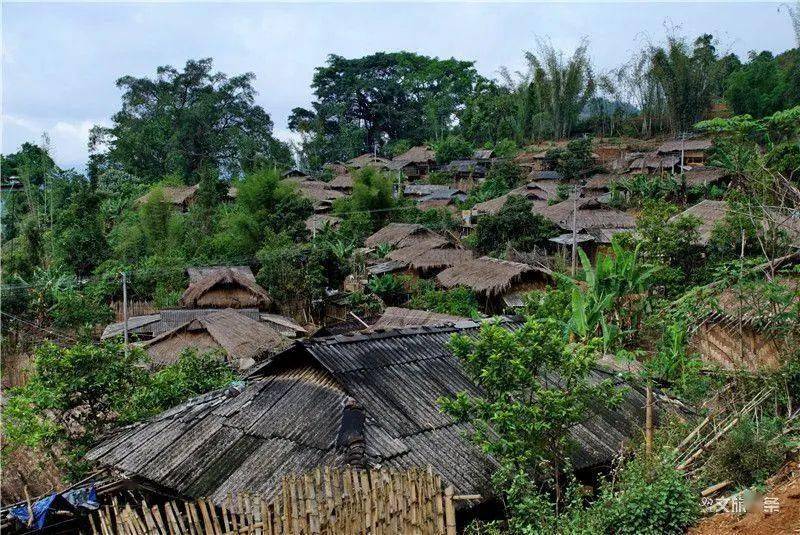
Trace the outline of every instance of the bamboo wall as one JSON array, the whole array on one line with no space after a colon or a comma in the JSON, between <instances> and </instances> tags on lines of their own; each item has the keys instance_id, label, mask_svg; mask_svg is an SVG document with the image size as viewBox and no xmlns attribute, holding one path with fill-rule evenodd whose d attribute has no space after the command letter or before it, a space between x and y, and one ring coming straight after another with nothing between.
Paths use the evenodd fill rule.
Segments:
<instances>
[{"instance_id":1,"label":"bamboo wall","mask_svg":"<svg viewBox=\"0 0 800 535\"><path fill-rule=\"evenodd\" d=\"M158 313L151 302L147 301L128 301L128 317L130 318L136 316L148 315ZM123 301L112 301L110 305L115 315L115 321L120 322L124 320Z\"/></svg>"},{"instance_id":2,"label":"bamboo wall","mask_svg":"<svg viewBox=\"0 0 800 535\"><path fill-rule=\"evenodd\" d=\"M228 495L223 507L215 507L208 498L187 502L178 500L155 505L144 502L137 506L114 503L103 508L90 517L92 533L101 535L132 534L194 535L261 534L265 535L314 534L381 534L456 535L453 488L443 489L441 479L429 471L414 469L405 472L325 468L299 476L291 476L284 478L275 498L268 502L255 495L246 494ZM476 499L472 496L454 499Z\"/></svg>"}]
</instances>

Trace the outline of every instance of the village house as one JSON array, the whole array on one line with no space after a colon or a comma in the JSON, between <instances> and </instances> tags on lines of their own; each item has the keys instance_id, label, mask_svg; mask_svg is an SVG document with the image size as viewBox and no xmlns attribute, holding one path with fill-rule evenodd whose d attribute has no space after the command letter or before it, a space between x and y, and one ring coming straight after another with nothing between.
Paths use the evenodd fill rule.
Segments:
<instances>
[{"instance_id":1,"label":"village house","mask_svg":"<svg viewBox=\"0 0 800 535\"><path fill-rule=\"evenodd\" d=\"M706 162L708 153L713 146L713 142L709 139L687 139L685 140L674 140L668 141L660 145L656 150L656 154L663 157L668 156L677 157L679 166L684 167L704 166Z\"/></svg>"},{"instance_id":2,"label":"village house","mask_svg":"<svg viewBox=\"0 0 800 535\"><path fill-rule=\"evenodd\" d=\"M342 219L338 217L327 214L313 214L305 220L305 228L313 235L327 227L332 229L336 229L340 226Z\"/></svg>"},{"instance_id":3,"label":"village house","mask_svg":"<svg viewBox=\"0 0 800 535\"><path fill-rule=\"evenodd\" d=\"M562 229L571 232L575 230L579 232L583 231L594 236L597 242L601 244L610 242L613 235L619 232L632 232L636 226L636 219L627 213L611 208L594 197L580 197L574 203L572 197L556 204L534 210ZM575 229L573 229L573 210L574 212Z\"/></svg>"},{"instance_id":4,"label":"village house","mask_svg":"<svg viewBox=\"0 0 800 535\"><path fill-rule=\"evenodd\" d=\"M426 277L434 275L444 269L472 260L475 256L471 250L446 247L447 244L437 246L435 240L394 250L387 255L387 260L402 263L402 269L409 273L419 277Z\"/></svg>"},{"instance_id":5,"label":"village house","mask_svg":"<svg viewBox=\"0 0 800 535\"><path fill-rule=\"evenodd\" d=\"M475 204L470 210L464 210L462 213L462 225L468 228L474 226L483 215L496 215L505 204L509 197L513 195L524 197L531 202L534 208L539 208L547 206L549 200L556 198L557 184L551 181L541 181L537 182L531 182L510 191L504 195Z\"/></svg>"},{"instance_id":6,"label":"village house","mask_svg":"<svg viewBox=\"0 0 800 535\"><path fill-rule=\"evenodd\" d=\"M443 169L452 175L455 181L459 183L466 183L470 181L476 181L485 177L486 173L486 167L475 160L454 160L446 165ZM456 187L463 188L460 185Z\"/></svg>"},{"instance_id":7,"label":"village house","mask_svg":"<svg viewBox=\"0 0 800 535\"><path fill-rule=\"evenodd\" d=\"M346 197L343 192L329 188L325 182L315 180L301 179L297 184L299 194L312 202L315 213L325 213L331 211L334 200Z\"/></svg>"},{"instance_id":8,"label":"village house","mask_svg":"<svg viewBox=\"0 0 800 535\"><path fill-rule=\"evenodd\" d=\"M346 194L350 194L352 192L354 185L354 176L349 172L345 172L334 177L331 181L327 183L327 187L330 189L339 191Z\"/></svg>"},{"instance_id":9,"label":"village house","mask_svg":"<svg viewBox=\"0 0 800 535\"><path fill-rule=\"evenodd\" d=\"M248 266L219 266L203 268L188 268L189 284L179 300L181 306L187 308L253 308L266 309L272 304L272 300L264 289L256 283L254 275Z\"/></svg>"},{"instance_id":10,"label":"village house","mask_svg":"<svg viewBox=\"0 0 800 535\"><path fill-rule=\"evenodd\" d=\"M422 244L430 248L440 247L450 244L447 239L420 224L406 223L390 223L370 236L365 239L365 246L369 248L373 248L383 244L391 246L396 249L412 246L422 246Z\"/></svg>"},{"instance_id":11,"label":"village house","mask_svg":"<svg viewBox=\"0 0 800 535\"><path fill-rule=\"evenodd\" d=\"M428 467L460 495L476 495L474 503L493 501L491 476L497 465L468 439L470 425L456 422L440 410L439 399L465 392L480 396L482 390L470 380L447 346L453 333L475 334L479 323L462 324L458 326L418 327L301 341L253 369L241 384L199 396L135 426L124 427L98 444L86 455L88 460L125 478L129 485L162 495L188 498L207 497L215 506L224 507L230 494L251 493L268 500L278 493L283 476L322 467L353 466L371 468ZM570 430L576 446L570 458L579 479L587 481L599 470L608 470L624 445L641 434L645 418L645 393L641 385L626 382L615 372L599 366L592 372L591 382L608 380L624 388L620 406L589 415L586 421ZM658 420L666 406L657 395L655 415ZM521 323L506 321L507 328L517 328Z\"/></svg>"},{"instance_id":12,"label":"village house","mask_svg":"<svg viewBox=\"0 0 800 535\"><path fill-rule=\"evenodd\" d=\"M517 154L513 159L513 162L529 172L529 174L533 172L547 170L548 168L546 156L546 151L531 152L523 151Z\"/></svg>"},{"instance_id":13,"label":"village house","mask_svg":"<svg viewBox=\"0 0 800 535\"><path fill-rule=\"evenodd\" d=\"M536 289L543 289L554 281L551 271L525 264L484 256L479 258L457 264L439 273L436 277L437 284L445 289L465 287L471 290L478 298L487 313L497 313L509 306L519 306L522 302L522 295Z\"/></svg>"},{"instance_id":14,"label":"village house","mask_svg":"<svg viewBox=\"0 0 800 535\"><path fill-rule=\"evenodd\" d=\"M472 323L472 319L463 317L439 313L423 310L418 310L392 306L386 308L379 318L370 327L370 331L374 331L436 325L440 326L445 325L453 325L455 326Z\"/></svg>"},{"instance_id":15,"label":"village house","mask_svg":"<svg viewBox=\"0 0 800 535\"><path fill-rule=\"evenodd\" d=\"M436 190L429 194L419 198L417 201L417 207L421 210L425 210L439 208L448 208L452 211L456 210L457 204L465 201L468 196L463 190L447 187Z\"/></svg>"},{"instance_id":16,"label":"village house","mask_svg":"<svg viewBox=\"0 0 800 535\"><path fill-rule=\"evenodd\" d=\"M728 172L720 168L708 166L700 166L684 170L679 176L674 177L687 188L705 187L719 184L728 177Z\"/></svg>"},{"instance_id":17,"label":"village house","mask_svg":"<svg viewBox=\"0 0 800 535\"><path fill-rule=\"evenodd\" d=\"M310 175L301 170L296 168L292 168L282 173L281 176L284 179L288 178L303 179L311 179Z\"/></svg>"},{"instance_id":18,"label":"village house","mask_svg":"<svg viewBox=\"0 0 800 535\"><path fill-rule=\"evenodd\" d=\"M347 167L355 169L362 169L366 167L373 167L379 169L388 169L390 160L377 156L372 153L364 153L345 162Z\"/></svg>"},{"instance_id":19,"label":"village house","mask_svg":"<svg viewBox=\"0 0 800 535\"><path fill-rule=\"evenodd\" d=\"M391 170L401 171L408 180L414 181L424 177L436 166L436 154L434 150L427 146L420 145L411 148L407 151L395 157L387 167Z\"/></svg>"},{"instance_id":20,"label":"village house","mask_svg":"<svg viewBox=\"0 0 800 535\"><path fill-rule=\"evenodd\" d=\"M288 345L288 340L267 324L251 318L232 308L197 316L141 344L152 360L153 365L159 367L175 363L185 350L194 350L200 353L214 351L222 353L226 361L234 367L240 370L246 369L267 356L280 350Z\"/></svg>"},{"instance_id":21,"label":"village house","mask_svg":"<svg viewBox=\"0 0 800 535\"><path fill-rule=\"evenodd\" d=\"M180 211L185 212L193 205L196 200L199 189L199 185L196 184L191 186L164 186L159 189L163 192L163 197L165 202L178 208ZM134 201L136 205L141 205L149 201L156 190L152 189Z\"/></svg>"}]
</instances>

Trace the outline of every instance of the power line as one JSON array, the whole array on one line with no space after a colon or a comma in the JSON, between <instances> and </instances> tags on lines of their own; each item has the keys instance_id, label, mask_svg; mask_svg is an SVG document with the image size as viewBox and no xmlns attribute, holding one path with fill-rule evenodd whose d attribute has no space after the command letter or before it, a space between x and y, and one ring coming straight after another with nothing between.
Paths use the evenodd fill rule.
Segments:
<instances>
[{"instance_id":1,"label":"power line","mask_svg":"<svg viewBox=\"0 0 800 535\"><path fill-rule=\"evenodd\" d=\"M44 328L36 324L23 319L15 315L0 311L0 314L20 323L28 325L46 333L50 334L59 338L68 340L77 343L80 341L70 336L65 334L52 331Z\"/></svg>"}]
</instances>

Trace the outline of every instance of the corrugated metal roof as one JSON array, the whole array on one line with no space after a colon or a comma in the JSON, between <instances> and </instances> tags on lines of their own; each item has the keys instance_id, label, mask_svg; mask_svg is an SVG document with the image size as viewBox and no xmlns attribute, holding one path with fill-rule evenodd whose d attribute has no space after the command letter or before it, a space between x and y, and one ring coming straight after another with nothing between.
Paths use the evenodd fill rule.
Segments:
<instances>
[{"instance_id":1,"label":"corrugated metal roof","mask_svg":"<svg viewBox=\"0 0 800 535\"><path fill-rule=\"evenodd\" d=\"M428 465L459 493L490 495L490 476L496 466L465 435L469 426L455 422L440 411L438 398L466 391L479 396L480 388L467 377L459 362L446 347L454 332L477 333L477 323L467 328L445 327L421 327L367 334L341 335L298 343L276 360L251 373L241 393L218 391L192 399L141 424L122 429L90 451L87 458L119 470L129 476L149 480L185 496L209 496L220 505L228 494L246 491L270 497L282 475L342 461L334 446L346 396L352 396L366 411L365 441L368 464L396 468ZM610 464L626 440L640 433L644 422L645 394L633 386L626 391L621 406L613 410L602 410L571 432L578 446L572 457L576 469ZM591 374L594 382L608 379L624 384L614 373L597 370ZM509 322L509 328L517 328L521 323Z\"/></svg>"}]
</instances>

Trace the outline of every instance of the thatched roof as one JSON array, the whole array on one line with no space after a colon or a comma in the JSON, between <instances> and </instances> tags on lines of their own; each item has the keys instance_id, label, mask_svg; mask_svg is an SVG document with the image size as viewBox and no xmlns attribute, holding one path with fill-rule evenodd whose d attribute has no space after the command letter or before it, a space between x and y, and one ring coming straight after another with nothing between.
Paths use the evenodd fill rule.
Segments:
<instances>
[{"instance_id":1,"label":"thatched roof","mask_svg":"<svg viewBox=\"0 0 800 535\"><path fill-rule=\"evenodd\" d=\"M510 289L514 283L520 282L528 276L539 274L550 278L549 272L525 264L492 258L485 256L480 258L458 264L439 273L436 278L437 282L444 288L452 288L460 286L468 287L477 294L489 297L501 295Z\"/></svg>"},{"instance_id":2,"label":"thatched roof","mask_svg":"<svg viewBox=\"0 0 800 535\"><path fill-rule=\"evenodd\" d=\"M608 191L612 182L618 180L618 176L613 174L595 174L585 183L584 189L595 191Z\"/></svg>"},{"instance_id":3,"label":"thatched roof","mask_svg":"<svg viewBox=\"0 0 800 535\"><path fill-rule=\"evenodd\" d=\"M366 167L371 167L386 168L390 161L379 156L374 156L373 153L365 153L347 161L346 164L350 167L358 169Z\"/></svg>"},{"instance_id":4,"label":"thatched roof","mask_svg":"<svg viewBox=\"0 0 800 535\"><path fill-rule=\"evenodd\" d=\"M292 177L309 177L308 173L296 168L292 168L282 173L281 177L285 178Z\"/></svg>"},{"instance_id":5,"label":"thatched roof","mask_svg":"<svg viewBox=\"0 0 800 535\"><path fill-rule=\"evenodd\" d=\"M518 153L513 159L514 162L521 164L532 163L536 161L543 160L546 158L546 151L542 151L534 152L523 151Z\"/></svg>"},{"instance_id":6,"label":"thatched roof","mask_svg":"<svg viewBox=\"0 0 800 535\"><path fill-rule=\"evenodd\" d=\"M310 232L323 230L327 225L332 228L336 228L340 225L342 220L341 218L325 214L313 214L305 220L305 226Z\"/></svg>"},{"instance_id":7,"label":"thatched roof","mask_svg":"<svg viewBox=\"0 0 800 535\"><path fill-rule=\"evenodd\" d=\"M333 175L337 176L342 174L346 174L349 171L346 165L340 162L330 162L323 165L323 168L330 171Z\"/></svg>"},{"instance_id":8,"label":"thatched roof","mask_svg":"<svg viewBox=\"0 0 800 535\"><path fill-rule=\"evenodd\" d=\"M413 163L415 164L435 162L436 154L434 150L427 146L419 145L411 148L402 154L395 157L393 161L399 161Z\"/></svg>"},{"instance_id":9,"label":"thatched roof","mask_svg":"<svg viewBox=\"0 0 800 535\"><path fill-rule=\"evenodd\" d=\"M428 271L444 269L473 259L475 255L472 251L464 249L440 248L429 248L430 242L424 242L414 246L406 247L392 251L386 256L391 260L400 261L405 263L411 268L423 272Z\"/></svg>"},{"instance_id":10,"label":"thatched roof","mask_svg":"<svg viewBox=\"0 0 800 535\"><path fill-rule=\"evenodd\" d=\"M191 267L186 270L189 277L190 283L195 283L206 277L222 273L226 270L231 270L252 281L256 281L250 266L207 266L205 267Z\"/></svg>"},{"instance_id":11,"label":"thatched roof","mask_svg":"<svg viewBox=\"0 0 800 535\"><path fill-rule=\"evenodd\" d=\"M422 310L417 310L398 307L387 307L384 312L377 321L371 326L371 330L385 330L416 326L455 324L470 320L467 318Z\"/></svg>"},{"instance_id":12,"label":"thatched roof","mask_svg":"<svg viewBox=\"0 0 800 535\"><path fill-rule=\"evenodd\" d=\"M128 317L128 328L129 334L135 335L152 332L153 325L161 320L161 314L152 314L148 315ZM125 321L108 324L101 335L101 340L124 335Z\"/></svg>"},{"instance_id":13,"label":"thatched roof","mask_svg":"<svg viewBox=\"0 0 800 535\"><path fill-rule=\"evenodd\" d=\"M341 198L346 196L343 192L328 188L328 184L324 182L313 180L302 180L296 183L300 194L314 202L315 204L321 202L330 202L336 199Z\"/></svg>"},{"instance_id":14,"label":"thatched roof","mask_svg":"<svg viewBox=\"0 0 800 535\"><path fill-rule=\"evenodd\" d=\"M679 165L680 161L679 155L661 155L657 153L652 153L633 159L628 166L628 170L634 172L638 170L649 169L655 169L670 170Z\"/></svg>"},{"instance_id":15,"label":"thatched roof","mask_svg":"<svg viewBox=\"0 0 800 535\"><path fill-rule=\"evenodd\" d=\"M267 324L282 335L291 338L308 334L308 330L291 319L277 314L264 313L259 316L261 322L267 323Z\"/></svg>"},{"instance_id":16,"label":"thatched roof","mask_svg":"<svg viewBox=\"0 0 800 535\"><path fill-rule=\"evenodd\" d=\"M165 202L175 205L184 205L191 201L200 188L198 184L190 186L165 186L161 187L164 197ZM140 205L146 203L150 199L154 192L152 188L149 192L135 200L135 204Z\"/></svg>"},{"instance_id":17,"label":"thatched roof","mask_svg":"<svg viewBox=\"0 0 800 535\"><path fill-rule=\"evenodd\" d=\"M337 176L327 183L327 187L331 189L343 191L351 191L354 186L354 180L353 176L349 173L345 173Z\"/></svg>"},{"instance_id":18,"label":"thatched roof","mask_svg":"<svg viewBox=\"0 0 800 535\"><path fill-rule=\"evenodd\" d=\"M673 140L662 143L657 150L658 154L679 153L683 150L686 151L704 151L709 149L713 146L713 142L709 139L688 139L686 140Z\"/></svg>"},{"instance_id":19,"label":"thatched roof","mask_svg":"<svg viewBox=\"0 0 800 535\"><path fill-rule=\"evenodd\" d=\"M423 243L428 243L432 245L428 248L433 248L437 242L439 246L447 244L448 240L425 227L419 224L403 223L390 223L366 239L364 244L368 247L375 247L382 244L387 244L397 248L406 247Z\"/></svg>"},{"instance_id":20,"label":"thatched roof","mask_svg":"<svg viewBox=\"0 0 800 535\"><path fill-rule=\"evenodd\" d=\"M224 308L195 308L191 309L162 309L156 314L130 317L128 321L129 333L144 339L154 337L174 329L192 320L224 310ZM106 339L111 337L123 335L124 329L124 321L108 324L102 334L100 339ZM236 312L253 320L259 320L259 310L255 308L238 308Z\"/></svg>"},{"instance_id":21,"label":"thatched roof","mask_svg":"<svg viewBox=\"0 0 800 535\"><path fill-rule=\"evenodd\" d=\"M728 209L727 203L723 201L704 199L699 203L672 217L669 221L673 221L682 216L693 216L699 219L701 223L698 229L699 238L698 243L705 246L710 240L712 232L717 223L724 219Z\"/></svg>"},{"instance_id":22,"label":"thatched roof","mask_svg":"<svg viewBox=\"0 0 800 535\"><path fill-rule=\"evenodd\" d=\"M248 367L265 356L283 349L289 345L288 340L280 335L276 330L265 324L249 318L233 309L226 309L191 320L142 344L158 366L175 361L183 349L192 349L205 350L209 349L206 340L200 341L191 337L178 339L180 333L207 334L219 348L225 352L227 361L243 369ZM170 346L169 358L164 358L157 349L159 345L167 343L170 339L177 340L177 345Z\"/></svg>"},{"instance_id":23,"label":"thatched roof","mask_svg":"<svg viewBox=\"0 0 800 535\"><path fill-rule=\"evenodd\" d=\"M188 308L197 307L200 300L209 292L216 289L221 290L234 289L242 290L253 296L255 302L262 307L270 306L272 300L264 289L256 283L251 273L247 275L228 267L219 267L208 275L190 283L178 302L183 306Z\"/></svg>"},{"instance_id":24,"label":"thatched roof","mask_svg":"<svg viewBox=\"0 0 800 535\"><path fill-rule=\"evenodd\" d=\"M473 154L473 158L477 160L491 160L495 152L491 149L476 149Z\"/></svg>"},{"instance_id":25,"label":"thatched roof","mask_svg":"<svg viewBox=\"0 0 800 535\"><path fill-rule=\"evenodd\" d=\"M505 194L495 198L475 204L472 209L475 212L492 215L497 214L504 205L510 196L514 195L523 196L533 203L534 207L543 207L547 205L547 201L554 196L554 191L549 191L550 187L546 189L539 183L532 182L516 188Z\"/></svg>"},{"instance_id":26,"label":"thatched roof","mask_svg":"<svg viewBox=\"0 0 800 535\"><path fill-rule=\"evenodd\" d=\"M729 175L727 171L723 169L715 167L694 167L694 168L686 170L682 173L682 177L686 184L688 187L714 184ZM679 181L681 177L676 177Z\"/></svg>"},{"instance_id":27,"label":"thatched roof","mask_svg":"<svg viewBox=\"0 0 800 535\"><path fill-rule=\"evenodd\" d=\"M633 228L637 225L635 218L621 211L609 208L594 198L581 198L577 200L576 225L578 229L590 229L601 228L612 229ZM572 230L573 212L573 202L571 198L556 204L535 209L535 211L548 219L561 228L567 230Z\"/></svg>"}]
</instances>

